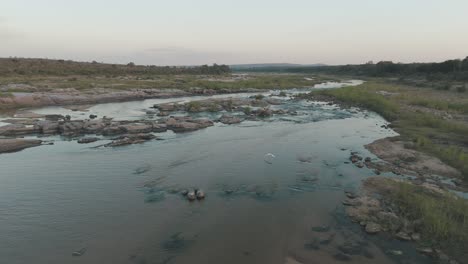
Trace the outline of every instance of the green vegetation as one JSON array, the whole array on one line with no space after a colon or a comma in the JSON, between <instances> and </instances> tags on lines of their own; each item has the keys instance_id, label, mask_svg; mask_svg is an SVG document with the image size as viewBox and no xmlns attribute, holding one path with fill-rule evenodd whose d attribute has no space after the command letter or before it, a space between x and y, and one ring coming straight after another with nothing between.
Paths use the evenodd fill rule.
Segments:
<instances>
[{"instance_id":1,"label":"green vegetation","mask_svg":"<svg viewBox=\"0 0 468 264\"><path fill-rule=\"evenodd\" d=\"M367 89L371 86L367 83L357 87L351 87L344 89L339 89L319 90L315 92L322 95L334 97L340 101L365 108L374 111L378 113L388 120L392 121L396 119L399 112L398 105L391 101L387 99L383 96Z\"/></svg>"},{"instance_id":2,"label":"green vegetation","mask_svg":"<svg viewBox=\"0 0 468 264\"><path fill-rule=\"evenodd\" d=\"M11 92L0 92L0 97L11 97L12 96Z\"/></svg>"},{"instance_id":3,"label":"green vegetation","mask_svg":"<svg viewBox=\"0 0 468 264\"><path fill-rule=\"evenodd\" d=\"M468 57L462 60L459 59L449 60L439 63L395 63L391 61L381 61L375 64L371 61L364 64L331 66L311 65L297 66L299 65L286 65L274 67L259 67L248 69L240 69L244 71L283 72L292 73L308 73L317 74L317 73L328 74L360 76L377 77L398 77L402 78L409 77L423 77L430 81L439 80L451 80L468 81Z\"/></svg>"},{"instance_id":4,"label":"green vegetation","mask_svg":"<svg viewBox=\"0 0 468 264\"><path fill-rule=\"evenodd\" d=\"M254 99L257 100L262 100L265 96L261 94L258 94L254 96Z\"/></svg>"},{"instance_id":5,"label":"green vegetation","mask_svg":"<svg viewBox=\"0 0 468 264\"><path fill-rule=\"evenodd\" d=\"M433 246L441 246L452 250L456 247L463 249L468 241L468 201L458 197L450 193L438 193L425 188L407 183L388 180L389 184L395 185L395 191L389 194L393 202L398 205L401 215L413 222L420 221L421 234L423 239L423 243L427 243Z\"/></svg>"},{"instance_id":6,"label":"green vegetation","mask_svg":"<svg viewBox=\"0 0 468 264\"><path fill-rule=\"evenodd\" d=\"M192 101L187 104L187 111L190 112L199 112L201 109L201 103L197 101Z\"/></svg>"},{"instance_id":7,"label":"green vegetation","mask_svg":"<svg viewBox=\"0 0 468 264\"><path fill-rule=\"evenodd\" d=\"M217 75L230 73L230 68L226 65L219 65L215 64L211 66L206 65L195 67L178 67L160 66L148 65L150 66L136 65L132 62L126 65L120 64L112 64L98 63L94 61L90 63L86 62L80 62L60 60L38 59L6 58L0 58L0 75L5 76L12 76L16 75L25 76L35 75L42 76L70 76L68 75L105 76L138 75L143 76L152 75L185 74L204 74Z\"/></svg>"},{"instance_id":8,"label":"green vegetation","mask_svg":"<svg viewBox=\"0 0 468 264\"><path fill-rule=\"evenodd\" d=\"M359 86L336 89L314 91L308 95L312 97L323 96L337 100L345 104L362 107L376 112L392 122L392 128L396 130L404 140L415 142L412 147L437 157L446 163L458 169L468 182L468 124L466 115L468 107L468 96L459 96L450 92L432 90L432 92L422 88L390 84L375 81L371 81Z\"/></svg>"}]
</instances>

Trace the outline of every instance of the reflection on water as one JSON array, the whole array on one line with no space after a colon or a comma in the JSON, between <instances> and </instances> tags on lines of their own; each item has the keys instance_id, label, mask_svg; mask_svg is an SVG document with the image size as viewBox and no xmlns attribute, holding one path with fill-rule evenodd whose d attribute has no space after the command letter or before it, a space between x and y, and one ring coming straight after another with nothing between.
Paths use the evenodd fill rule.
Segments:
<instances>
[{"instance_id":1,"label":"reflection on water","mask_svg":"<svg viewBox=\"0 0 468 264\"><path fill-rule=\"evenodd\" d=\"M392 135L391 131L379 128L385 121L371 113L346 111L332 106L302 102L285 104L297 104L298 115L295 120L249 121L234 126L220 125L191 133L181 134L163 133L164 140L113 149L92 147L102 143L92 143L86 146L52 137L56 145L28 149L21 152L0 156L0 233L3 239L0 249L0 263L282 263L399 263L404 260L427 263L405 244L363 234L359 227L349 223L342 210L343 190L356 188L362 179L371 175L371 171L346 164L350 151L358 151L364 155L371 155L362 146L376 139ZM136 110L154 104L144 101L142 105L135 102L94 106L98 109L110 108L107 113L121 113L120 105ZM182 190L201 188L207 193L204 200L190 202L181 194ZM387 254L390 249L404 251L404 257ZM72 252L83 250L82 256L72 256ZM265 161L265 154L275 155L271 160Z\"/></svg>"}]
</instances>

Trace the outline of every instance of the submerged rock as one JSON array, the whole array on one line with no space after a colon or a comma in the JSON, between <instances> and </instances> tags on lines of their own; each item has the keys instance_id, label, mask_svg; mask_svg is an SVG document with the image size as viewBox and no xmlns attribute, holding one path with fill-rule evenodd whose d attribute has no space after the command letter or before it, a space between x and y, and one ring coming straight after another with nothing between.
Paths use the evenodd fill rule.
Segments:
<instances>
[{"instance_id":1,"label":"submerged rock","mask_svg":"<svg viewBox=\"0 0 468 264\"><path fill-rule=\"evenodd\" d=\"M73 254L71 255L76 257L84 255L87 249L85 248L83 248L77 251L75 251L72 253Z\"/></svg>"},{"instance_id":2,"label":"submerged rock","mask_svg":"<svg viewBox=\"0 0 468 264\"><path fill-rule=\"evenodd\" d=\"M88 137L86 138L82 138L77 141L77 143L82 144L86 144L98 141L99 139L100 138L92 137Z\"/></svg>"},{"instance_id":3,"label":"submerged rock","mask_svg":"<svg viewBox=\"0 0 468 264\"><path fill-rule=\"evenodd\" d=\"M133 134L131 135L124 135L113 140L112 142L105 145L107 147L115 147L141 143L151 140L156 138L157 137L151 134Z\"/></svg>"}]
</instances>

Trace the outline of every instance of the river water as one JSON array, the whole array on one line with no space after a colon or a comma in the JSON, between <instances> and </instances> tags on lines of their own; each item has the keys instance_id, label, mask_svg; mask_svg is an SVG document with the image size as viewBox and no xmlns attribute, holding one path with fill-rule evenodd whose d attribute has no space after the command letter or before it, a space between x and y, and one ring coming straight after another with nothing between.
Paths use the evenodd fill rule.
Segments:
<instances>
[{"instance_id":1,"label":"river water","mask_svg":"<svg viewBox=\"0 0 468 264\"><path fill-rule=\"evenodd\" d=\"M107 140L85 145L77 144L75 140L55 136L46 138L56 144L28 149L17 153L0 155L0 263L18 264L23 263L47 264L62 263L142 263L342 263L339 248L351 244L354 251L347 263L426 263L430 261L416 254L414 249L405 243L387 239L384 235L374 236L366 235L359 226L350 223L344 213L342 202L345 190L356 190L362 179L373 175L370 170L358 168L346 163L352 150L375 159L363 146L379 138L395 135L392 131L379 127L386 122L376 114L356 109L344 109L318 102L289 101L280 107L297 110L298 116L280 116L260 121L246 121L237 125L219 125L191 133L176 134L169 132L158 134L163 140L117 148L93 148ZM74 118L84 118L91 113L121 119L157 118L144 113L151 104L172 101L182 101L204 99L200 97L161 99L96 105L87 112L73 112L57 107L35 109L36 113L72 114ZM178 192L186 188L202 188L206 193L206 200L189 202ZM80 251L82 256L71 256L74 251ZM218 96L247 96L248 94ZM326 88L340 87L327 84ZM402 250L403 255L394 253Z\"/></svg>"}]
</instances>

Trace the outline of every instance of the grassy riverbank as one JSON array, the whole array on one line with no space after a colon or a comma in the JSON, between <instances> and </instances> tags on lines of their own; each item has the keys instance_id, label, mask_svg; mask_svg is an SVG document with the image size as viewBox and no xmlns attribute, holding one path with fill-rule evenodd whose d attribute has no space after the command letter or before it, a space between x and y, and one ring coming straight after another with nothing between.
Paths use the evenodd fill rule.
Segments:
<instances>
[{"instance_id":1,"label":"grassy riverbank","mask_svg":"<svg viewBox=\"0 0 468 264\"><path fill-rule=\"evenodd\" d=\"M305 97L321 97L347 104L364 108L377 112L392 123L392 128L401 134L401 139L411 142L408 146L435 156L439 158L444 162L460 170L467 182L468 178L468 94L454 92L394 84L390 84L380 80L374 80L359 86L339 89L314 91Z\"/></svg>"},{"instance_id":2,"label":"grassy riverbank","mask_svg":"<svg viewBox=\"0 0 468 264\"><path fill-rule=\"evenodd\" d=\"M370 200L379 197L379 205L371 210L360 210L361 214L352 214L352 211L357 212L353 207L350 211L350 216L374 221L383 227L390 233L399 239L412 240L416 243L423 253L440 259L444 253L460 261L466 258L468 252L466 246L468 242L468 201L459 197L452 193L443 190L433 185L417 185L409 181L383 177L372 177L366 179L363 184L365 193L362 200ZM392 221L388 221L383 215L392 215Z\"/></svg>"}]
</instances>

